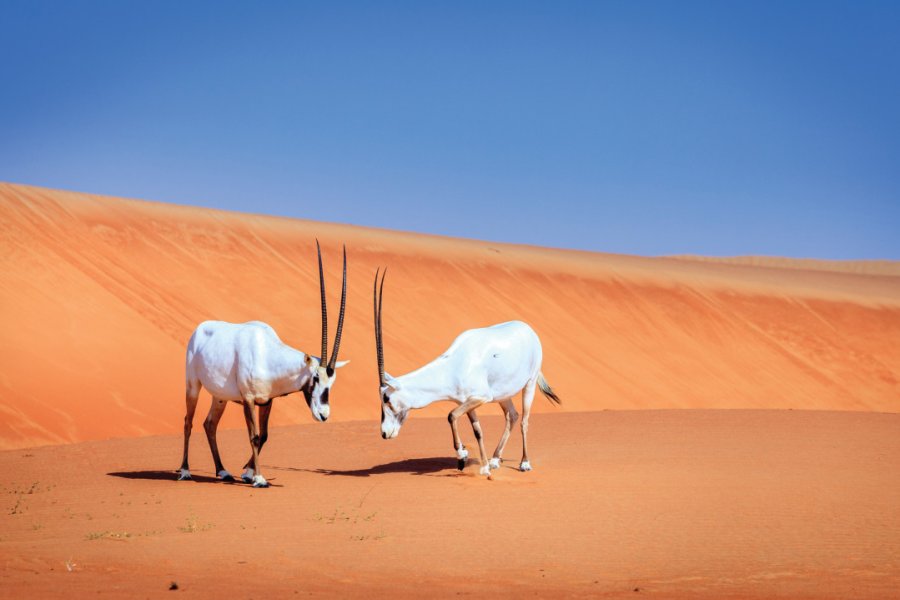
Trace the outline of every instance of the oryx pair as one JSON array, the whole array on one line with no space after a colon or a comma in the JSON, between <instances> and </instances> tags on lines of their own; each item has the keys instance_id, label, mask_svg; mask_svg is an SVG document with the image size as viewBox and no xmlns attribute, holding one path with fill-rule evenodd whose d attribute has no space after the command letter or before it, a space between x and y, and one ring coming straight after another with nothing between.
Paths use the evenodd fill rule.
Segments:
<instances>
[{"instance_id":1,"label":"oryx pair","mask_svg":"<svg viewBox=\"0 0 900 600\"><path fill-rule=\"evenodd\" d=\"M481 456L481 473L490 477L491 468L499 468L504 447L518 416L511 398L521 390L523 397L523 453L520 470L531 470L527 452L528 419L536 385L552 401L560 403L541 373L542 351L538 337L527 324L516 321L463 332L441 356L412 373L394 378L384 372L382 309L384 278L376 271L374 295L375 333L382 409L381 430L384 439L396 438L409 410L422 407L446 399L459 405L448 415L460 469L464 468L468 455L457 430L457 419L465 413L471 421ZM336 378L336 370L350 361L337 361L346 306L347 275L346 248L343 255L343 280L340 311L331 359L327 359L327 311L321 251L317 242L322 318L322 357L311 356L284 344L270 326L259 321L237 324L211 320L200 324L189 340L186 358L186 415L184 425L184 454L179 479L191 479L188 463L189 440L199 391L204 386L212 396L212 404L204 425L219 479L229 481L234 479L222 465L216 441L216 430L227 401L239 403L243 406L252 452L241 478L259 488L268 485L259 468L259 453L266 440L272 399L302 390L315 420L326 421L330 414L329 391ZM506 417L506 427L491 460L487 461L480 424L474 409L491 402L499 403ZM253 406L259 406L259 418Z\"/></svg>"}]
</instances>

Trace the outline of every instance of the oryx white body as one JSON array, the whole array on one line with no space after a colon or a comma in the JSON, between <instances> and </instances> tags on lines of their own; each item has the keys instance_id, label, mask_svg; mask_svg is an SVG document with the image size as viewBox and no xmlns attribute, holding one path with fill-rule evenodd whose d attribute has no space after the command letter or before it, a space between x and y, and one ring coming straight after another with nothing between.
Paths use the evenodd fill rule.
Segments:
<instances>
[{"instance_id":1,"label":"oryx white body","mask_svg":"<svg viewBox=\"0 0 900 600\"><path fill-rule=\"evenodd\" d=\"M436 359L415 371L393 379L387 376L388 385L396 388L410 408L421 408L437 401L448 400L461 404L471 399L480 399L484 404L512 398L530 382L536 382L542 362L542 348L538 337L531 327L520 321L511 321L488 327L468 330L459 335L447 350Z\"/></svg>"},{"instance_id":2,"label":"oryx white body","mask_svg":"<svg viewBox=\"0 0 900 600\"><path fill-rule=\"evenodd\" d=\"M318 362L307 364L307 355L283 343L271 326L259 321L236 324L220 321L207 321L200 324L190 338L186 355L186 379L188 388L201 384L215 399L236 402L249 401L259 404L265 403L274 398L302 390L314 375ZM312 414L319 422L328 418L329 408L326 404Z\"/></svg>"},{"instance_id":3,"label":"oryx white body","mask_svg":"<svg viewBox=\"0 0 900 600\"><path fill-rule=\"evenodd\" d=\"M268 487L260 471L258 455L267 439L268 421L274 398L302 391L313 417L323 423L330 416L329 391L335 380L335 371L347 363L337 361L346 307L346 248L343 257L343 278L340 310L331 359L327 360L327 308L321 252L317 243L322 319L322 354L320 359L284 344L271 326L259 321L236 324L220 321L205 321L198 326L189 340L186 353L186 414L184 424L184 453L179 479L191 479L188 461L189 442L195 410L201 388L206 388L212 397L212 404L204 425L219 479L233 482L233 477L222 465L216 441L216 429L228 402L240 403L243 407L252 451L242 478L257 487Z\"/></svg>"},{"instance_id":4,"label":"oryx white body","mask_svg":"<svg viewBox=\"0 0 900 600\"><path fill-rule=\"evenodd\" d=\"M542 351L540 340L531 327L520 321L512 321L488 327L465 331L436 359L417 370L396 378L386 374L382 392L382 438L389 439L396 437L409 409L422 408L438 401L452 401L459 406L448 415L460 469L464 467L468 454L459 437L455 421L463 414L467 414L472 424L481 455L482 464L481 473L490 476L490 468L499 468L502 452L518 416L511 398L522 391L522 413L523 455L520 470L531 470L527 452L528 421L536 385L555 402L560 402L541 375ZM491 461L486 460L481 429L475 409L486 403L498 403L506 416L506 427Z\"/></svg>"}]
</instances>

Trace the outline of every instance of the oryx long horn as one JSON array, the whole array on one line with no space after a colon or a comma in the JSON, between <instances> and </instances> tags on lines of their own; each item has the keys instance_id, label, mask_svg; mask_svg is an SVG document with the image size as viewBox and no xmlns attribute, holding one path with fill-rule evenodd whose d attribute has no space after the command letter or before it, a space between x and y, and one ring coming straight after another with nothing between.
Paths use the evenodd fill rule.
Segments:
<instances>
[{"instance_id":1,"label":"oryx long horn","mask_svg":"<svg viewBox=\"0 0 900 600\"><path fill-rule=\"evenodd\" d=\"M318 258L318 264L320 284L321 299L322 323L322 336L321 340L322 348L320 364L325 364L327 360L327 319L326 296L322 260L321 251L318 239L316 239Z\"/></svg>"},{"instance_id":2,"label":"oryx long horn","mask_svg":"<svg viewBox=\"0 0 900 600\"><path fill-rule=\"evenodd\" d=\"M383 346L381 311L382 313L383 291L384 279L386 275L386 267L381 278L380 290L378 279L380 269L376 270L376 274L373 289L373 299L375 326L376 346L377 359L379 372L379 378L380 386L385 386Z\"/></svg>"},{"instance_id":3,"label":"oryx long horn","mask_svg":"<svg viewBox=\"0 0 900 600\"><path fill-rule=\"evenodd\" d=\"M339 317L336 334L333 346L331 359L328 363L328 367L333 372L336 364L340 345L346 305L347 279L347 266L346 247L344 244L343 251L343 276L340 308Z\"/></svg>"}]
</instances>

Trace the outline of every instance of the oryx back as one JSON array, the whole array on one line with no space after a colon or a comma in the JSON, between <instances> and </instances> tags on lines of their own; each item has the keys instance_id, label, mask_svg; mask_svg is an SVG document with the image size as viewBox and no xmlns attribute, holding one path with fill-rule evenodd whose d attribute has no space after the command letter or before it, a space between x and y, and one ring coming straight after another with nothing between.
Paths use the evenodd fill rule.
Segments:
<instances>
[{"instance_id":1,"label":"oryx back","mask_svg":"<svg viewBox=\"0 0 900 600\"><path fill-rule=\"evenodd\" d=\"M528 382L536 379L540 370L542 351L538 337L531 327L520 321L511 321L489 327L469 330L460 335L442 357L453 362L453 372L458 374L459 384L474 395L484 395L492 401L510 398L523 389Z\"/></svg>"},{"instance_id":2,"label":"oryx back","mask_svg":"<svg viewBox=\"0 0 900 600\"><path fill-rule=\"evenodd\" d=\"M189 379L194 378L213 396L227 401L239 401L252 383L266 378L271 351L284 345L269 325L258 321L236 324L219 321L206 321L199 325L190 339L186 355L186 374Z\"/></svg>"}]
</instances>

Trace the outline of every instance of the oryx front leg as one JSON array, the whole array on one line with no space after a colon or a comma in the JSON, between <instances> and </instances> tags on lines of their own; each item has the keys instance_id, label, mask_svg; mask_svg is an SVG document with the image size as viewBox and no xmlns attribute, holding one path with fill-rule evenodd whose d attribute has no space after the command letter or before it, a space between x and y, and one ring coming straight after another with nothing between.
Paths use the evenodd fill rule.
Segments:
<instances>
[{"instance_id":1,"label":"oryx front leg","mask_svg":"<svg viewBox=\"0 0 900 600\"><path fill-rule=\"evenodd\" d=\"M270 413L272 408L273 400L269 400L266 404L260 405L258 411L259 415L260 433L260 440L258 452L260 453L268 438L268 425ZM244 467L244 471L242 475L242 480L248 483L253 482L255 464L252 452L251 455Z\"/></svg>"},{"instance_id":2,"label":"oryx front leg","mask_svg":"<svg viewBox=\"0 0 900 600\"><path fill-rule=\"evenodd\" d=\"M489 465L491 469L499 469L502 461L502 454L511 432L511 431L518 419L518 414L511 400L503 400L500 404L505 416L505 428L500 440L491 460Z\"/></svg>"},{"instance_id":3,"label":"oryx front leg","mask_svg":"<svg viewBox=\"0 0 900 600\"><path fill-rule=\"evenodd\" d=\"M268 487L268 483L261 473L259 462L259 455L260 439L256 413L253 409L254 405L253 401L243 400L244 413L251 445L254 468L253 487Z\"/></svg>"},{"instance_id":4,"label":"oryx front leg","mask_svg":"<svg viewBox=\"0 0 900 600\"><path fill-rule=\"evenodd\" d=\"M457 427L457 421L460 416L481 405L483 400L470 399L460 405L449 413L448 418L451 427L451 431L453 438L454 448L457 452L458 464L458 468L460 471L464 469L468 456L468 452L463 445Z\"/></svg>"},{"instance_id":5,"label":"oryx front leg","mask_svg":"<svg viewBox=\"0 0 900 600\"><path fill-rule=\"evenodd\" d=\"M480 474L485 475L490 479L492 479L490 466L488 465L483 439L483 434L480 423L474 408L467 413L467 414L471 423L476 440L479 448L481 465Z\"/></svg>"},{"instance_id":6,"label":"oryx front leg","mask_svg":"<svg viewBox=\"0 0 900 600\"><path fill-rule=\"evenodd\" d=\"M218 478L224 481L234 481L233 477L223 466L217 444L216 434L218 425L226 406L226 401L213 397L210 410L204 423L204 427L214 461L216 473Z\"/></svg>"}]
</instances>

